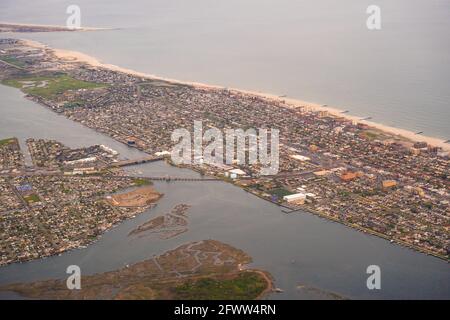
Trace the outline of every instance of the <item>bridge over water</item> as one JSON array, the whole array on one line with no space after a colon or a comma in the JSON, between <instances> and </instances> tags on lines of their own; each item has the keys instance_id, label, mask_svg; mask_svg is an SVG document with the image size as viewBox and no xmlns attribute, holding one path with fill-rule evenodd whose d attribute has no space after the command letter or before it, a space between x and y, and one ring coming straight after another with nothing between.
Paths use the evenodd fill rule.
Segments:
<instances>
[{"instance_id":1,"label":"bridge over water","mask_svg":"<svg viewBox=\"0 0 450 320\"><path fill-rule=\"evenodd\" d=\"M141 158L129 160L124 160L113 163L109 166L114 167L122 167L140 164L151 162L154 162L163 160L165 158L162 156L147 156Z\"/></svg>"},{"instance_id":2,"label":"bridge over water","mask_svg":"<svg viewBox=\"0 0 450 320\"><path fill-rule=\"evenodd\" d=\"M141 179L155 181L165 181L169 182L174 181L195 181L199 182L218 181L222 181L219 179L210 177L198 178L181 177L163 176L130 176L126 175L128 176L108 176L108 178L119 179Z\"/></svg>"}]
</instances>

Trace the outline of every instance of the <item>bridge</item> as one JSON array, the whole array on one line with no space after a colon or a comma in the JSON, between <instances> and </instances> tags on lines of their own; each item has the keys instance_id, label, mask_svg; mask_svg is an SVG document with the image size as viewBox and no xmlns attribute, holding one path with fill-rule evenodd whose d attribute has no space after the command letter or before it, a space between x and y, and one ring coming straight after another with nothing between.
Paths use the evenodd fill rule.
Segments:
<instances>
[{"instance_id":1,"label":"bridge","mask_svg":"<svg viewBox=\"0 0 450 320\"><path fill-rule=\"evenodd\" d=\"M123 179L139 179L155 181L165 181L169 182L174 181L187 181L185 182L194 181L200 182L215 181L222 181L219 179L211 177L197 178L182 177L172 176L134 176L126 175L122 176L108 175L102 175L106 179L114 179L118 180ZM0 174L0 177L9 178L19 176L63 176L66 178L75 177L71 176L64 175L64 173L60 171L44 171L40 171L32 172L22 171L18 172L4 173ZM76 175L76 177L81 178L86 178L99 175L97 174L91 174L89 175Z\"/></svg>"},{"instance_id":2,"label":"bridge","mask_svg":"<svg viewBox=\"0 0 450 320\"><path fill-rule=\"evenodd\" d=\"M165 176L106 176L107 178L118 179L139 179L155 181L164 181L168 182L175 181L187 181L185 182L194 181L200 182L215 181L222 181L219 179L210 177L200 178L179 177Z\"/></svg>"},{"instance_id":3,"label":"bridge","mask_svg":"<svg viewBox=\"0 0 450 320\"><path fill-rule=\"evenodd\" d=\"M109 166L114 167L122 167L140 164L151 162L154 162L163 160L165 158L162 156L147 156L141 158L130 160L124 160L113 163Z\"/></svg>"},{"instance_id":4,"label":"bridge","mask_svg":"<svg viewBox=\"0 0 450 320\"><path fill-rule=\"evenodd\" d=\"M281 179L295 177L300 177L312 174L317 171L322 170L319 168L315 168L315 169L303 171L283 172L279 173L275 175L264 175L257 177L239 177L238 180L243 180L264 179Z\"/></svg>"},{"instance_id":5,"label":"bridge","mask_svg":"<svg viewBox=\"0 0 450 320\"><path fill-rule=\"evenodd\" d=\"M24 68L13 64L6 61L0 59L0 62L11 67L21 70L25 70Z\"/></svg>"}]
</instances>

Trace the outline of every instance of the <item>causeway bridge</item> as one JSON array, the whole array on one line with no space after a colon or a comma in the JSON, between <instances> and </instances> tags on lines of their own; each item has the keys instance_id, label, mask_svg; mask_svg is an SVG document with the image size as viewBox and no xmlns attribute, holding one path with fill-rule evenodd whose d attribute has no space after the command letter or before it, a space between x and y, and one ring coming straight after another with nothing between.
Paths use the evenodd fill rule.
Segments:
<instances>
[{"instance_id":1,"label":"causeway bridge","mask_svg":"<svg viewBox=\"0 0 450 320\"><path fill-rule=\"evenodd\" d=\"M185 182L194 181L200 182L215 181L222 181L219 179L210 177L198 178L181 177L163 176L130 176L126 175L128 176L107 176L108 178L119 179L139 179L155 181L164 181L168 182L175 181L187 181Z\"/></svg>"},{"instance_id":2,"label":"causeway bridge","mask_svg":"<svg viewBox=\"0 0 450 320\"><path fill-rule=\"evenodd\" d=\"M163 160L165 158L162 156L147 156L141 158L129 160L124 160L112 163L110 166L113 167L122 167L140 164L151 162L154 162Z\"/></svg>"}]
</instances>

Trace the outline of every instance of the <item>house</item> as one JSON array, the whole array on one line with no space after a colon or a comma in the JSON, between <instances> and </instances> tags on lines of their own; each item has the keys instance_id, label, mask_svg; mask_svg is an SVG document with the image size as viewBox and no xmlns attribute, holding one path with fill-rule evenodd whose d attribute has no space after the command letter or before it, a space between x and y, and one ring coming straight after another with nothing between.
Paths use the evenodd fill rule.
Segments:
<instances>
[{"instance_id":1,"label":"house","mask_svg":"<svg viewBox=\"0 0 450 320\"><path fill-rule=\"evenodd\" d=\"M348 172L343 173L340 177L341 180L346 182L351 181L357 178L357 174L354 172L346 171Z\"/></svg>"},{"instance_id":2,"label":"house","mask_svg":"<svg viewBox=\"0 0 450 320\"><path fill-rule=\"evenodd\" d=\"M397 186L397 182L394 180L384 180L382 183L382 187L385 189L393 188L393 187Z\"/></svg>"}]
</instances>

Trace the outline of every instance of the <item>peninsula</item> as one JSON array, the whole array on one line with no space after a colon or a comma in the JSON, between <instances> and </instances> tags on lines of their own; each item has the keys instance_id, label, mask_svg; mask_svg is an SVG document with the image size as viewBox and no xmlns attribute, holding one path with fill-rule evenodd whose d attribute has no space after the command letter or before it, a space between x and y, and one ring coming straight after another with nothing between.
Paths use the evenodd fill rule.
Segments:
<instances>
[{"instance_id":1,"label":"peninsula","mask_svg":"<svg viewBox=\"0 0 450 320\"><path fill-rule=\"evenodd\" d=\"M450 252L448 237L449 231L450 172L449 145L438 139L414 135L405 131L355 119L330 108L283 98L224 88L160 78L100 63L95 59L82 54L52 49L38 43L11 39L1 39L0 44L1 53L0 76L2 83L20 89L31 99L73 120L110 136L123 143L152 155L166 154L173 146L170 135L175 129L184 128L191 132L194 121L202 120L204 125L222 130L240 128L274 128L280 130L280 172L272 176L259 176L259 166L239 163L221 166L191 165L191 169L229 181L260 197L283 206L287 213L307 210L320 216L447 260Z\"/></svg>"},{"instance_id":2,"label":"peninsula","mask_svg":"<svg viewBox=\"0 0 450 320\"><path fill-rule=\"evenodd\" d=\"M83 284L81 290L67 290L66 280L50 280L31 283L13 284L0 287L0 291L13 291L27 298L54 299L114 299L118 300L141 299L180 299L184 300L199 299L221 300L226 299L241 300L262 298L272 290L272 281L269 274L260 270L247 269L242 266L251 262L250 256L238 249L220 242L212 240L205 240L186 244L155 257L118 270L83 277Z\"/></svg>"},{"instance_id":3,"label":"peninsula","mask_svg":"<svg viewBox=\"0 0 450 320\"><path fill-rule=\"evenodd\" d=\"M64 32L85 31L108 30L104 28L95 28L83 27L72 29L74 28L69 28L65 26L50 25L32 24L28 24L10 23L0 22L0 33L5 32L23 33L46 32Z\"/></svg>"}]
</instances>

